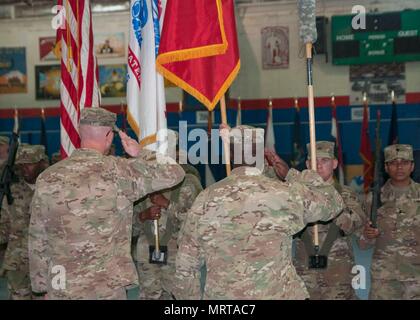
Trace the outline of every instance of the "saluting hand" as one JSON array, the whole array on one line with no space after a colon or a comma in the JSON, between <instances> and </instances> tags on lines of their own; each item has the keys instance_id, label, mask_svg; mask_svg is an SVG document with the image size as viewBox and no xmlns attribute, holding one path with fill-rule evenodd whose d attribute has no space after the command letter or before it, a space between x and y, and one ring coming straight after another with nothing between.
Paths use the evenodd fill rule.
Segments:
<instances>
[{"instance_id":1,"label":"saluting hand","mask_svg":"<svg viewBox=\"0 0 420 320\"><path fill-rule=\"evenodd\" d=\"M275 172L280 179L285 179L289 170L289 168L286 162L280 158L274 150L265 148L264 150L264 154L268 162L273 168Z\"/></svg>"},{"instance_id":2,"label":"saluting hand","mask_svg":"<svg viewBox=\"0 0 420 320\"><path fill-rule=\"evenodd\" d=\"M121 139L122 145L126 153L132 157L136 157L140 154L141 148L141 147L135 140L130 137L124 132L120 130L119 132L118 132Z\"/></svg>"}]
</instances>

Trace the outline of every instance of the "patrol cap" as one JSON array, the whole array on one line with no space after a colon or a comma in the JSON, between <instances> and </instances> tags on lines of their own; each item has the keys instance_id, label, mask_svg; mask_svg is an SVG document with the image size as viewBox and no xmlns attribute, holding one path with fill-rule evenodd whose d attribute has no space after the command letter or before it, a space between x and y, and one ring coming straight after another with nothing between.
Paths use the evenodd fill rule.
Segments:
<instances>
[{"instance_id":1,"label":"patrol cap","mask_svg":"<svg viewBox=\"0 0 420 320\"><path fill-rule=\"evenodd\" d=\"M336 159L334 152L335 147L335 143L334 142L326 141L317 141L316 144L316 156L317 158L321 158ZM308 143L307 146L308 155L308 159L312 158L311 157L310 147L310 143Z\"/></svg>"},{"instance_id":2,"label":"patrol cap","mask_svg":"<svg viewBox=\"0 0 420 320\"><path fill-rule=\"evenodd\" d=\"M413 149L411 145L405 144L395 144L393 145L387 146L384 150L384 154L385 162L389 162L392 161L396 159L401 159L405 160L414 161L413 153Z\"/></svg>"},{"instance_id":3,"label":"patrol cap","mask_svg":"<svg viewBox=\"0 0 420 320\"><path fill-rule=\"evenodd\" d=\"M45 147L42 145L33 145L25 144L19 146L17 152L16 160L15 164L23 164L36 163L42 160L48 160L48 158L46 154L45 153Z\"/></svg>"},{"instance_id":4,"label":"patrol cap","mask_svg":"<svg viewBox=\"0 0 420 320\"><path fill-rule=\"evenodd\" d=\"M80 125L102 126L111 127L115 130L117 130L115 123L117 118L116 114L107 110L103 108L97 107L92 107L90 108L85 108L81 111L80 118Z\"/></svg>"},{"instance_id":5,"label":"patrol cap","mask_svg":"<svg viewBox=\"0 0 420 320\"><path fill-rule=\"evenodd\" d=\"M9 137L5 136L0 136L0 145L7 144L9 144Z\"/></svg>"},{"instance_id":6,"label":"patrol cap","mask_svg":"<svg viewBox=\"0 0 420 320\"><path fill-rule=\"evenodd\" d=\"M239 125L231 129L230 133L230 137L233 138L233 142L231 139L231 143L237 143L240 141L244 141L245 137L252 134L252 142L255 143L263 143L264 141L264 129L262 128L257 128L252 126L246 125Z\"/></svg>"}]
</instances>

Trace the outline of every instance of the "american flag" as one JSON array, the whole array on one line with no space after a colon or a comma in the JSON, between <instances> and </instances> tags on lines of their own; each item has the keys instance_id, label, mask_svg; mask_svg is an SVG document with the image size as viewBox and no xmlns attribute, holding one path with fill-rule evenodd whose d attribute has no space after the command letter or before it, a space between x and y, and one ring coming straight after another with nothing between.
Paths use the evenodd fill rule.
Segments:
<instances>
[{"instance_id":1,"label":"american flag","mask_svg":"<svg viewBox=\"0 0 420 320\"><path fill-rule=\"evenodd\" d=\"M78 131L80 112L84 107L98 107L100 103L100 93L98 85L98 67L94 52L91 9L89 0L58 0L58 5L61 6L60 13L64 18L63 23L57 30L57 44L61 49L61 79L60 94L61 100L60 104L61 124L61 152L62 158L69 156L76 149L80 147L80 139Z\"/></svg>"},{"instance_id":2,"label":"american flag","mask_svg":"<svg viewBox=\"0 0 420 320\"><path fill-rule=\"evenodd\" d=\"M267 118L267 123L265 141L265 148L272 149L270 150L275 150L275 138L273 122L272 102L271 97L269 100L269 104Z\"/></svg>"}]
</instances>

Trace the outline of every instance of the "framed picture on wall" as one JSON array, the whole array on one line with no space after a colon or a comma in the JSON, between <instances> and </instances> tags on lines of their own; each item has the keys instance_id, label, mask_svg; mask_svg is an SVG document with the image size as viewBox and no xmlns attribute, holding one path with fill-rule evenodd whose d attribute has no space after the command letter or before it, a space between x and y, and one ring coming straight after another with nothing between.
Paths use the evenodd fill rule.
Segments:
<instances>
[{"instance_id":1,"label":"framed picture on wall","mask_svg":"<svg viewBox=\"0 0 420 320\"><path fill-rule=\"evenodd\" d=\"M95 53L98 58L107 58L124 57L125 54L124 33L120 33L110 34L101 34L95 35Z\"/></svg>"},{"instance_id":2,"label":"framed picture on wall","mask_svg":"<svg viewBox=\"0 0 420 320\"><path fill-rule=\"evenodd\" d=\"M0 94L17 93L27 93L27 81L26 58L26 49L23 47L12 47L8 48L0 48Z\"/></svg>"},{"instance_id":3,"label":"framed picture on wall","mask_svg":"<svg viewBox=\"0 0 420 320\"><path fill-rule=\"evenodd\" d=\"M289 31L288 27L274 26L276 27L266 27L261 30L262 50L262 65L263 69L270 69L289 68Z\"/></svg>"},{"instance_id":4,"label":"framed picture on wall","mask_svg":"<svg viewBox=\"0 0 420 320\"><path fill-rule=\"evenodd\" d=\"M41 66L36 66L35 69L36 94L36 100L45 100L60 99L60 90L61 72L60 65L43 65Z\"/></svg>"},{"instance_id":5,"label":"framed picture on wall","mask_svg":"<svg viewBox=\"0 0 420 320\"><path fill-rule=\"evenodd\" d=\"M127 64L116 64L114 65L105 65L99 66L99 75L100 89L102 97L126 97L126 88Z\"/></svg>"},{"instance_id":6,"label":"framed picture on wall","mask_svg":"<svg viewBox=\"0 0 420 320\"><path fill-rule=\"evenodd\" d=\"M40 60L43 61L59 60L60 58L60 53L59 51L57 56L56 52L56 38L57 37L54 36L50 37L43 37L39 38L39 50Z\"/></svg>"}]
</instances>

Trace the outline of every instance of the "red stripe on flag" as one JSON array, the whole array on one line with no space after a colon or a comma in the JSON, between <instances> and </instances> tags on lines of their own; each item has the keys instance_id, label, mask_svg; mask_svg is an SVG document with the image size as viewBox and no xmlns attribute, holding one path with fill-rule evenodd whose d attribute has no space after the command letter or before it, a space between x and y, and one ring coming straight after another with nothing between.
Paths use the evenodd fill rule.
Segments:
<instances>
[{"instance_id":1,"label":"red stripe on flag","mask_svg":"<svg viewBox=\"0 0 420 320\"><path fill-rule=\"evenodd\" d=\"M71 75L70 74L67 69L65 64L62 61L61 74L62 82L65 87L66 88L70 98L74 107L77 108L77 101L76 96L77 90L72 81Z\"/></svg>"},{"instance_id":2,"label":"red stripe on flag","mask_svg":"<svg viewBox=\"0 0 420 320\"><path fill-rule=\"evenodd\" d=\"M128 65L132 71L132 72L135 76L138 83L139 89L140 91L141 87L141 66L136 56L133 52L129 46L128 49L129 50L128 57Z\"/></svg>"},{"instance_id":3,"label":"red stripe on flag","mask_svg":"<svg viewBox=\"0 0 420 320\"><path fill-rule=\"evenodd\" d=\"M79 148L80 146L80 141L79 137L78 132L74 127L71 118L63 104L61 104L61 122L69 137L72 143L75 147L75 148Z\"/></svg>"},{"instance_id":4,"label":"red stripe on flag","mask_svg":"<svg viewBox=\"0 0 420 320\"><path fill-rule=\"evenodd\" d=\"M68 155L66 151L61 144L60 149L61 158L64 159L68 157Z\"/></svg>"},{"instance_id":5,"label":"red stripe on flag","mask_svg":"<svg viewBox=\"0 0 420 320\"><path fill-rule=\"evenodd\" d=\"M73 13L75 18L77 19L77 14L76 16L78 1L80 0L67 0L68 3L69 1L69 9L71 9Z\"/></svg>"}]
</instances>

